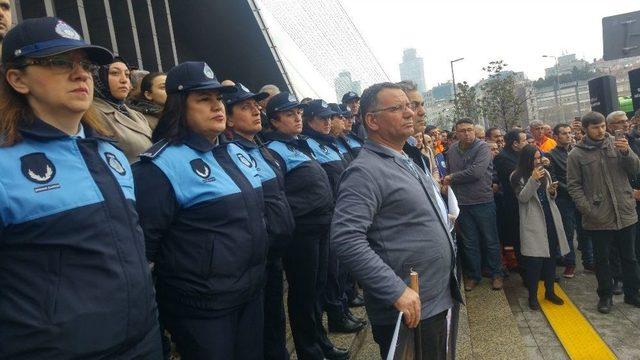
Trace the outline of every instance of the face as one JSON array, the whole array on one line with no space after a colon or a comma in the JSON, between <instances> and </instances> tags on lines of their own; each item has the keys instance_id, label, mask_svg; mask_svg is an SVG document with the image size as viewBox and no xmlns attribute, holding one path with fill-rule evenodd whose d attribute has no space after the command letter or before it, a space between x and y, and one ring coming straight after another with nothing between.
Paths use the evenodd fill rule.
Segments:
<instances>
[{"instance_id":1,"label":"face","mask_svg":"<svg viewBox=\"0 0 640 360\"><path fill-rule=\"evenodd\" d=\"M517 152L519 152L524 146L528 144L526 134L522 133L520 133L519 136L518 141L513 143L512 146L513 150L514 150Z\"/></svg>"},{"instance_id":2,"label":"face","mask_svg":"<svg viewBox=\"0 0 640 360\"><path fill-rule=\"evenodd\" d=\"M484 140L485 138L485 133L481 128L477 127L475 129L475 137L481 140Z\"/></svg>"},{"instance_id":3,"label":"face","mask_svg":"<svg viewBox=\"0 0 640 360\"><path fill-rule=\"evenodd\" d=\"M456 126L456 136L460 143L464 145L470 145L474 141L476 137L475 128L473 124L462 123Z\"/></svg>"},{"instance_id":4,"label":"face","mask_svg":"<svg viewBox=\"0 0 640 360\"><path fill-rule=\"evenodd\" d=\"M9 29L12 23L11 4L9 0L0 0L0 40L2 40Z\"/></svg>"},{"instance_id":5,"label":"face","mask_svg":"<svg viewBox=\"0 0 640 360\"><path fill-rule=\"evenodd\" d=\"M543 125L543 134L548 137L551 137L553 132L552 133L552 129L550 125L545 125L547 124Z\"/></svg>"},{"instance_id":6,"label":"face","mask_svg":"<svg viewBox=\"0 0 640 360\"><path fill-rule=\"evenodd\" d=\"M353 123L353 118L351 117L343 117L344 127L344 133L348 133L348 132L352 131Z\"/></svg>"},{"instance_id":7,"label":"face","mask_svg":"<svg viewBox=\"0 0 640 360\"><path fill-rule=\"evenodd\" d=\"M6 78L10 85L19 93L26 96L28 103L38 116L58 114L84 114L92 103L94 86L91 74L91 69L86 69L79 65L80 60L86 64L90 63L83 51L78 50L48 58L67 61L67 64L73 64L73 68L50 64L44 64L41 59L33 59L40 60L41 65L30 65L21 70L11 69L7 71ZM29 58L26 63L32 63Z\"/></svg>"},{"instance_id":8,"label":"face","mask_svg":"<svg viewBox=\"0 0 640 360\"><path fill-rule=\"evenodd\" d=\"M606 124L603 120L603 122L599 124L589 124L586 130L588 137L592 139L593 140L599 141L604 139L605 138L606 130Z\"/></svg>"},{"instance_id":9,"label":"face","mask_svg":"<svg viewBox=\"0 0 640 360\"><path fill-rule=\"evenodd\" d=\"M355 99L347 103L348 108L350 109L353 114L357 114L359 111L360 103L360 99Z\"/></svg>"},{"instance_id":10,"label":"face","mask_svg":"<svg viewBox=\"0 0 640 360\"><path fill-rule=\"evenodd\" d=\"M487 135L487 140L495 142L500 138L503 138L502 131L498 129L492 129Z\"/></svg>"},{"instance_id":11,"label":"face","mask_svg":"<svg viewBox=\"0 0 640 360\"><path fill-rule=\"evenodd\" d=\"M186 112L187 124L190 130L211 140L216 137L226 129L226 121L225 108L220 93L214 89L208 91L195 91L188 94L186 105Z\"/></svg>"},{"instance_id":12,"label":"face","mask_svg":"<svg viewBox=\"0 0 640 360\"><path fill-rule=\"evenodd\" d=\"M494 157L498 154L500 150L499 149L498 144L497 144L494 142L489 142L488 144L490 148L493 157Z\"/></svg>"},{"instance_id":13,"label":"face","mask_svg":"<svg viewBox=\"0 0 640 360\"><path fill-rule=\"evenodd\" d=\"M541 161L542 157L539 151L536 151L534 155L534 167L540 167L542 165Z\"/></svg>"},{"instance_id":14,"label":"face","mask_svg":"<svg viewBox=\"0 0 640 360\"><path fill-rule=\"evenodd\" d=\"M430 135L426 135L425 133L424 138L424 144L426 147L433 148L433 139Z\"/></svg>"},{"instance_id":15,"label":"face","mask_svg":"<svg viewBox=\"0 0 640 360\"><path fill-rule=\"evenodd\" d=\"M538 139L542 138L543 134L543 130L544 126L542 125L533 125L530 127L531 135L532 135L534 139Z\"/></svg>"},{"instance_id":16,"label":"face","mask_svg":"<svg viewBox=\"0 0 640 360\"><path fill-rule=\"evenodd\" d=\"M164 105L166 101L167 96L165 88L166 75L159 75L154 78L151 87L151 91L146 91L144 95L146 99L150 101L160 105Z\"/></svg>"},{"instance_id":17,"label":"face","mask_svg":"<svg viewBox=\"0 0 640 360\"><path fill-rule=\"evenodd\" d=\"M328 117L322 117L314 116L313 118L308 121L308 123L309 127L318 132L322 134L327 135L330 133L331 129L331 118L327 116Z\"/></svg>"},{"instance_id":18,"label":"face","mask_svg":"<svg viewBox=\"0 0 640 360\"><path fill-rule=\"evenodd\" d=\"M387 88L380 91L377 95L377 104L376 108L370 110L366 115L367 126L371 133L375 133L379 137L395 145L403 144L409 136L413 135L413 118L415 114L411 109L411 105L404 91L397 89L389 89Z\"/></svg>"},{"instance_id":19,"label":"face","mask_svg":"<svg viewBox=\"0 0 640 360\"><path fill-rule=\"evenodd\" d=\"M611 122L607 125L608 130L611 134L615 134L616 129L617 130L623 130L626 134L629 130L629 121L626 115L622 115L620 116L614 117Z\"/></svg>"},{"instance_id":20,"label":"face","mask_svg":"<svg viewBox=\"0 0 640 360\"><path fill-rule=\"evenodd\" d=\"M234 104L232 110L232 115L227 120L227 126L231 128L241 135L245 135L249 137L252 137L262 130L262 127L260 113L260 108L257 102L253 99L249 99L244 101Z\"/></svg>"},{"instance_id":21,"label":"face","mask_svg":"<svg viewBox=\"0 0 640 360\"><path fill-rule=\"evenodd\" d=\"M130 75L130 71L124 63L120 62L115 62L110 65L108 73L109 87L111 94L115 99L120 100L124 100L129 93L131 89Z\"/></svg>"},{"instance_id":22,"label":"face","mask_svg":"<svg viewBox=\"0 0 640 360\"><path fill-rule=\"evenodd\" d=\"M564 146L565 146L571 143L572 139L572 135L571 128L569 127L562 127L558 130L558 134L554 136L555 139L559 145Z\"/></svg>"},{"instance_id":23,"label":"face","mask_svg":"<svg viewBox=\"0 0 640 360\"><path fill-rule=\"evenodd\" d=\"M344 132L345 126L345 118L342 116L333 116L331 119L331 134L335 136L340 135Z\"/></svg>"},{"instance_id":24,"label":"face","mask_svg":"<svg viewBox=\"0 0 640 360\"><path fill-rule=\"evenodd\" d=\"M300 134L302 131L303 126L302 119L302 110L298 108L280 112L275 115L276 119L272 119L272 125L279 131L287 135L294 136Z\"/></svg>"},{"instance_id":25,"label":"face","mask_svg":"<svg viewBox=\"0 0 640 360\"><path fill-rule=\"evenodd\" d=\"M413 107L415 115L414 118L414 133L423 133L426 127L426 123L425 119L426 111L423 97L422 96L419 91L412 91L407 93L407 96Z\"/></svg>"}]
</instances>

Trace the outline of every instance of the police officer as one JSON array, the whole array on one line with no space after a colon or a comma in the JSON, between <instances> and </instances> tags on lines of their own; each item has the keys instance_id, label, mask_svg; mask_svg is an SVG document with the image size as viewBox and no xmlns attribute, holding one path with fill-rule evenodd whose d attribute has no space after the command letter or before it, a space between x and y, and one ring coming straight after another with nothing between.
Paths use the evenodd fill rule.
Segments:
<instances>
[{"instance_id":1,"label":"police officer","mask_svg":"<svg viewBox=\"0 0 640 360\"><path fill-rule=\"evenodd\" d=\"M134 205L133 179L126 157L113 144L104 125L93 115L92 100L94 91L91 71L99 65L112 62L112 55L107 49L87 44L71 26L56 18L26 19L7 33L2 48L3 77L0 83L0 201L0 263L0 359L105 359L157 359L162 357L153 287L144 252L144 242Z\"/></svg>"},{"instance_id":2,"label":"police officer","mask_svg":"<svg viewBox=\"0 0 640 360\"><path fill-rule=\"evenodd\" d=\"M346 162L341 154L334 137L330 135L332 119L341 121L339 117L341 113L335 112L324 100L318 99L309 102L304 110L303 117L304 126L303 133L307 137L306 141L314 156L326 172L331 184L334 198L337 192L340 177L346 166ZM348 309L346 296L344 290L344 278L340 276L339 265L334 253L329 248L327 282L323 302L320 306L327 309L329 330L332 332L351 333L359 331L365 325L353 316Z\"/></svg>"},{"instance_id":3,"label":"police officer","mask_svg":"<svg viewBox=\"0 0 640 360\"><path fill-rule=\"evenodd\" d=\"M351 115L349 111L343 111L339 105L334 103L330 103L329 108L336 113L331 117L331 128L330 135L335 138L335 143L339 150L340 154L346 163L349 164L353 159L351 152L346 139L344 136L346 123L346 117Z\"/></svg>"},{"instance_id":4,"label":"police officer","mask_svg":"<svg viewBox=\"0 0 640 360\"><path fill-rule=\"evenodd\" d=\"M360 97L354 91L349 91L343 95L342 99L342 103L352 114L353 123L353 127L352 131L356 139L360 139L360 148L363 143L366 136L366 130L359 115L360 103Z\"/></svg>"},{"instance_id":5,"label":"police officer","mask_svg":"<svg viewBox=\"0 0 640 360\"><path fill-rule=\"evenodd\" d=\"M167 99L163 113L153 134L156 144L140 156L140 161L133 166L141 224L145 234L147 259L154 263L157 274L156 287L161 320L171 334L183 359L262 359L263 304L262 291L268 243L263 211L264 205L260 177L250 156L237 144L219 142L219 135L225 130L226 118L221 93L236 91L234 87L221 85L208 65L203 62L185 62L168 71L166 82Z\"/></svg>"},{"instance_id":6,"label":"police officer","mask_svg":"<svg viewBox=\"0 0 640 360\"><path fill-rule=\"evenodd\" d=\"M318 304L326 283L328 254L328 233L333 207L333 193L330 180L320 164L315 158L304 137L299 135L303 129L301 115L303 105L298 102L294 96L286 92L282 92L271 99L267 105L266 112L273 130L264 134L268 146L273 152L285 175L285 191L295 219L295 229L293 239L286 252L283 260L289 286L288 297L289 315L297 356L304 359L345 359L349 356L346 350L335 347L327 338L318 315Z\"/></svg>"},{"instance_id":7,"label":"police officer","mask_svg":"<svg viewBox=\"0 0 640 360\"><path fill-rule=\"evenodd\" d=\"M260 176L264 195L266 224L270 243L266 269L266 283L264 293L264 359L290 359L286 347L286 320L283 301L283 277L282 256L291 239L294 227L294 219L284 191L284 177L282 170L272 154L259 141L256 136L262 129L260 112L261 108L258 102L270 95L266 92L255 94L241 84L236 84L237 91L223 95L227 116L227 127L230 139L248 153Z\"/></svg>"}]
</instances>

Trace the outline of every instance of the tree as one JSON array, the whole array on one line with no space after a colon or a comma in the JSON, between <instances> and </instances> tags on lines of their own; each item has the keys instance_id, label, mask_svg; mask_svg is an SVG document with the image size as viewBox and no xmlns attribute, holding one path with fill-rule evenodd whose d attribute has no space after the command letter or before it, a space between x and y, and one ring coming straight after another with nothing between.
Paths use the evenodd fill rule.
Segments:
<instances>
[{"instance_id":1,"label":"tree","mask_svg":"<svg viewBox=\"0 0 640 360\"><path fill-rule=\"evenodd\" d=\"M476 88L469 85L465 80L463 83L459 83L457 87L454 115L456 119L467 117L477 122L481 113L481 106L477 97Z\"/></svg>"},{"instance_id":2,"label":"tree","mask_svg":"<svg viewBox=\"0 0 640 360\"><path fill-rule=\"evenodd\" d=\"M504 70L508 65L501 60L491 61L488 66L482 68L487 73L488 77L481 86L483 95L480 101L481 106L484 116L490 120L491 125L496 126L502 126L506 129L509 129L520 122L521 117L524 113L526 104L530 97L529 93L525 91L518 91L518 85L513 72Z\"/></svg>"}]
</instances>

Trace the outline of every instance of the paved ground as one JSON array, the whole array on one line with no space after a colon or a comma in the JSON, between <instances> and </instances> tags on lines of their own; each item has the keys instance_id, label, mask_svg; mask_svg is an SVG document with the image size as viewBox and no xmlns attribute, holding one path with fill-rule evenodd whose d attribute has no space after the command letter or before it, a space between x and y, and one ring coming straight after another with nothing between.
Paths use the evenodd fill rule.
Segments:
<instances>
[{"instance_id":1,"label":"paved ground","mask_svg":"<svg viewBox=\"0 0 640 360\"><path fill-rule=\"evenodd\" d=\"M560 285L569 297L604 340L620 359L640 359L640 309L624 304L622 295L614 297L614 307L612 312L606 316L596 311L597 297L595 290L597 286L594 274L583 270L580 266L574 279L562 279ZM530 359L568 359L566 354L555 334L541 311L529 311L527 299L528 294L522 283L520 276L516 274L512 274L505 283L505 293L523 339ZM559 273L563 268L558 268Z\"/></svg>"}]
</instances>

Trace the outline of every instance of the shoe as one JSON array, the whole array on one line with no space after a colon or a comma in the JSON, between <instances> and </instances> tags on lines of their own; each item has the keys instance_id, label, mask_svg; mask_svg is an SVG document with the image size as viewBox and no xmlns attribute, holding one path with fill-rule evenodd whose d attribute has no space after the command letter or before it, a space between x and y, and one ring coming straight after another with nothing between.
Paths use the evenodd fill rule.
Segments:
<instances>
[{"instance_id":1,"label":"shoe","mask_svg":"<svg viewBox=\"0 0 640 360\"><path fill-rule=\"evenodd\" d=\"M550 293L552 294L545 294L545 299L551 302L556 305L562 305L564 304L564 300L559 297L554 293Z\"/></svg>"},{"instance_id":2,"label":"shoe","mask_svg":"<svg viewBox=\"0 0 640 360\"><path fill-rule=\"evenodd\" d=\"M501 276L497 276L492 279L492 289L495 290L501 290L503 287L503 279Z\"/></svg>"},{"instance_id":3,"label":"shoe","mask_svg":"<svg viewBox=\"0 0 640 360\"><path fill-rule=\"evenodd\" d=\"M595 265L591 263L588 263L583 265L585 272L588 272L595 273Z\"/></svg>"},{"instance_id":4,"label":"shoe","mask_svg":"<svg viewBox=\"0 0 640 360\"><path fill-rule=\"evenodd\" d=\"M365 326L360 322L356 322L351 319L345 315L342 315L342 317L335 319L330 319L328 322L328 326L329 332L334 333L355 333L361 330Z\"/></svg>"},{"instance_id":5,"label":"shoe","mask_svg":"<svg viewBox=\"0 0 640 360\"><path fill-rule=\"evenodd\" d=\"M347 310L345 313L346 316L353 321L357 323L361 323L365 326L368 324L367 320L363 319L365 318L360 318L354 315L351 311L347 309Z\"/></svg>"},{"instance_id":6,"label":"shoe","mask_svg":"<svg viewBox=\"0 0 640 360\"><path fill-rule=\"evenodd\" d=\"M540 305L537 299L538 298L529 298L528 303L529 301L529 308L534 311L536 311L540 310Z\"/></svg>"},{"instance_id":7,"label":"shoe","mask_svg":"<svg viewBox=\"0 0 640 360\"><path fill-rule=\"evenodd\" d=\"M623 285L621 281L615 280L614 281L612 291L613 294L615 295L619 295L623 294Z\"/></svg>"},{"instance_id":8,"label":"shoe","mask_svg":"<svg viewBox=\"0 0 640 360\"><path fill-rule=\"evenodd\" d=\"M478 282L476 280L464 278L464 287L465 291L472 291L478 284Z\"/></svg>"},{"instance_id":9,"label":"shoe","mask_svg":"<svg viewBox=\"0 0 640 360\"><path fill-rule=\"evenodd\" d=\"M626 296L624 297L624 301L627 305L628 304L632 305L636 307L640 307L640 297L639 295L635 295L630 297Z\"/></svg>"},{"instance_id":10,"label":"shoe","mask_svg":"<svg viewBox=\"0 0 640 360\"><path fill-rule=\"evenodd\" d=\"M354 299L349 302L349 307L361 307L365 305L365 303L363 298L359 293Z\"/></svg>"},{"instance_id":11,"label":"shoe","mask_svg":"<svg viewBox=\"0 0 640 360\"><path fill-rule=\"evenodd\" d=\"M345 349L341 348L339 348L333 345L329 346L322 343L321 342L321 347L325 358L331 360L347 360L349 357L349 351Z\"/></svg>"},{"instance_id":12,"label":"shoe","mask_svg":"<svg viewBox=\"0 0 640 360\"><path fill-rule=\"evenodd\" d=\"M574 278L575 274L575 266L566 266L564 271L563 273L563 277L566 278Z\"/></svg>"},{"instance_id":13,"label":"shoe","mask_svg":"<svg viewBox=\"0 0 640 360\"><path fill-rule=\"evenodd\" d=\"M611 297L602 297L604 298L600 298L598 303L597 308L600 313L607 314L611 311L612 305L613 305Z\"/></svg>"}]
</instances>

